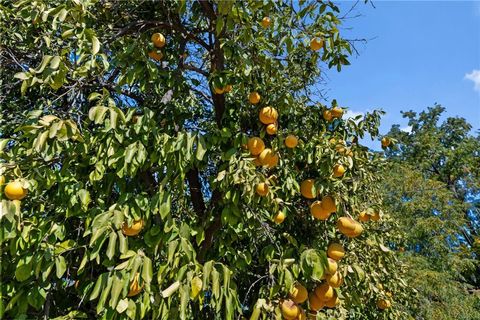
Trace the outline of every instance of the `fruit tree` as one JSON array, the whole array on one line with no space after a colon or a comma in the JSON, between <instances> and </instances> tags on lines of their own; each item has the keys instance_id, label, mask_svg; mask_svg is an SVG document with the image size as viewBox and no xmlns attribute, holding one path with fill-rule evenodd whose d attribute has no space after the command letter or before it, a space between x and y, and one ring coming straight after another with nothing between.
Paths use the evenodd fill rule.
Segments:
<instances>
[{"instance_id":1,"label":"fruit tree","mask_svg":"<svg viewBox=\"0 0 480 320\"><path fill-rule=\"evenodd\" d=\"M342 15L333 3L317 1L98 1L94 0L6 1L0 4L1 33L0 103L1 225L1 290L0 313L7 318L198 319L303 319L310 318L393 319L401 317L405 303L403 268L388 243L399 235L388 212L382 212L379 184L382 158L357 142L365 136L378 137L379 111L354 119L344 119L345 106L322 99L319 70L347 66L353 44L338 33Z\"/></svg>"}]
</instances>

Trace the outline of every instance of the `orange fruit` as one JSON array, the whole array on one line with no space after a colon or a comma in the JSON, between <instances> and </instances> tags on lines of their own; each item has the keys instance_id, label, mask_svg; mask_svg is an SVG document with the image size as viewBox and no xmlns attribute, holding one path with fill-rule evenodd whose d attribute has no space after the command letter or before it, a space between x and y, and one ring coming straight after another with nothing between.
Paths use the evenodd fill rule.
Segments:
<instances>
[{"instance_id":1,"label":"orange fruit","mask_svg":"<svg viewBox=\"0 0 480 320\"><path fill-rule=\"evenodd\" d=\"M360 212L358 219L363 222L368 222L370 218L370 217L365 211L361 211L363 212Z\"/></svg>"},{"instance_id":2,"label":"orange fruit","mask_svg":"<svg viewBox=\"0 0 480 320\"><path fill-rule=\"evenodd\" d=\"M322 39L320 38L312 38L310 42L310 48L315 51L317 51L323 47L324 43Z\"/></svg>"},{"instance_id":3,"label":"orange fruit","mask_svg":"<svg viewBox=\"0 0 480 320\"><path fill-rule=\"evenodd\" d=\"M268 125L276 122L278 117L278 113L276 109L272 107L268 106L261 109L259 113L259 120L264 124Z\"/></svg>"},{"instance_id":4,"label":"orange fruit","mask_svg":"<svg viewBox=\"0 0 480 320\"><path fill-rule=\"evenodd\" d=\"M376 211L371 215L370 219L373 221L379 221L380 219L380 213L377 211Z\"/></svg>"},{"instance_id":5,"label":"orange fruit","mask_svg":"<svg viewBox=\"0 0 480 320\"><path fill-rule=\"evenodd\" d=\"M326 275L326 280L329 285L334 288L338 288L343 283L343 279L340 273L338 271L332 274Z\"/></svg>"},{"instance_id":6,"label":"orange fruit","mask_svg":"<svg viewBox=\"0 0 480 320\"><path fill-rule=\"evenodd\" d=\"M307 300L308 296L308 292L306 288L301 284L297 282L290 291L289 295L292 300L297 304L301 304Z\"/></svg>"},{"instance_id":7,"label":"orange fruit","mask_svg":"<svg viewBox=\"0 0 480 320\"><path fill-rule=\"evenodd\" d=\"M122 233L127 236L135 236L139 234L143 227L144 223L143 219L141 219L133 222L131 226L127 226L129 225L125 222L123 223L122 228Z\"/></svg>"},{"instance_id":8,"label":"orange fruit","mask_svg":"<svg viewBox=\"0 0 480 320\"><path fill-rule=\"evenodd\" d=\"M163 53L160 51L156 52L158 51L155 50L153 51L148 52L148 56L153 59L158 61L162 60L163 56Z\"/></svg>"},{"instance_id":9,"label":"orange fruit","mask_svg":"<svg viewBox=\"0 0 480 320\"><path fill-rule=\"evenodd\" d=\"M160 33L154 33L151 37L151 41L152 41L155 47L160 48L164 47L166 43L166 41L164 35Z\"/></svg>"},{"instance_id":10,"label":"orange fruit","mask_svg":"<svg viewBox=\"0 0 480 320\"><path fill-rule=\"evenodd\" d=\"M336 207L335 200L330 196L324 196L322 199L321 204L324 209L330 213L336 212Z\"/></svg>"},{"instance_id":11,"label":"orange fruit","mask_svg":"<svg viewBox=\"0 0 480 320\"><path fill-rule=\"evenodd\" d=\"M320 310L324 307L324 303L313 291L309 296L309 309L312 311L316 311Z\"/></svg>"},{"instance_id":12,"label":"orange fruit","mask_svg":"<svg viewBox=\"0 0 480 320\"><path fill-rule=\"evenodd\" d=\"M265 149L265 145L262 139L257 137L252 137L251 139L250 137L247 143L247 146L249 150L252 155L258 155Z\"/></svg>"},{"instance_id":13,"label":"orange fruit","mask_svg":"<svg viewBox=\"0 0 480 320\"><path fill-rule=\"evenodd\" d=\"M344 256L345 255L345 251L342 245L338 243L331 243L328 247L327 252L327 256L337 261L341 260Z\"/></svg>"},{"instance_id":14,"label":"orange fruit","mask_svg":"<svg viewBox=\"0 0 480 320\"><path fill-rule=\"evenodd\" d=\"M249 102L253 104L258 104L261 99L261 97L259 93L255 91L256 92L251 92L249 95Z\"/></svg>"},{"instance_id":15,"label":"orange fruit","mask_svg":"<svg viewBox=\"0 0 480 320\"><path fill-rule=\"evenodd\" d=\"M24 198L27 194L27 189L23 188L23 184L18 181L14 181L7 184L4 190L5 195L8 199L13 200L20 200Z\"/></svg>"},{"instance_id":16,"label":"orange fruit","mask_svg":"<svg viewBox=\"0 0 480 320\"><path fill-rule=\"evenodd\" d=\"M323 118L328 122L330 122L333 118L333 114L332 116L331 111L327 110L323 111Z\"/></svg>"},{"instance_id":17,"label":"orange fruit","mask_svg":"<svg viewBox=\"0 0 480 320\"><path fill-rule=\"evenodd\" d=\"M269 188L267 184L263 182L262 182L256 185L256 193L261 196L266 196L268 194L269 190Z\"/></svg>"},{"instance_id":18,"label":"orange fruit","mask_svg":"<svg viewBox=\"0 0 480 320\"><path fill-rule=\"evenodd\" d=\"M224 92L227 93L232 91L233 87L233 86L229 84L230 85L226 85L224 88Z\"/></svg>"},{"instance_id":19,"label":"orange fruit","mask_svg":"<svg viewBox=\"0 0 480 320\"><path fill-rule=\"evenodd\" d=\"M298 138L296 136L292 135L288 135L285 140L285 144L287 148L295 148L298 144Z\"/></svg>"},{"instance_id":20,"label":"orange fruit","mask_svg":"<svg viewBox=\"0 0 480 320\"><path fill-rule=\"evenodd\" d=\"M314 218L321 220L327 220L330 216L331 212L327 210L322 206L322 202L317 200L310 205L310 212Z\"/></svg>"},{"instance_id":21,"label":"orange fruit","mask_svg":"<svg viewBox=\"0 0 480 320\"><path fill-rule=\"evenodd\" d=\"M261 22L262 27L267 28L269 27L271 23L271 19L268 17L264 17Z\"/></svg>"},{"instance_id":22,"label":"orange fruit","mask_svg":"<svg viewBox=\"0 0 480 320\"><path fill-rule=\"evenodd\" d=\"M274 123L272 123L266 126L266 130L267 134L271 135L275 135L277 133L278 125L276 122Z\"/></svg>"},{"instance_id":23,"label":"orange fruit","mask_svg":"<svg viewBox=\"0 0 480 320\"><path fill-rule=\"evenodd\" d=\"M333 176L336 177L342 177L346 170L343 165L339 164L336 164L333 168Z\"/></svg>"},{"instance_id":24,"label":"orange fruit","mask_svg":"<svg viewBox=\"0 0 480 320\"><path fill-rule=\"evenodd\" d=\"M334 118L340 118L342 117L344 112L342 108L338 107L334 107L333 109L332 107L331 113Z\"/></svg>"},{"instance_id":25,"label":"orange fruit","mask_svg":"<svg viewBox=\"0 0 480 320\"><path fill-rule=\"evenodd\" d=\"M337 295L335 291L333 297L326 301L325 302L325 306L329 308L333 308L337 305L339 304L339 300Z\"/></svg>"},{"instance_id":26,"label":"orange fruit","mask_svg":"<svg viewBox=\"0 0 480 320\"><path fill-rule=\"evenodd\" d=\"M325 282L321 284L315 288L315 293L320 300L323 301L327 301L333 297L334 297L334 292L335 292L332 287Z\"/></svg>"},{"instance_id":27,"label":"orange fruit","mask_svg":"<svg viewBox=\"0 0 480 320\"><path fill-rule=\"evenodd\" d=\"M381 139L381 144L383 148L385 148L389 146L390 146L391 142L391 140L387 137L385 137Z\"/></svg>"},{"instance_id":28,"label":"orange fruit","mask_svg":"<svg viewBox=\"0 0 480 320\"><path fill-rule=\"evenodd\" d=\"M384 310L390 307L391 305L390 301L385 299L379 299L377 302L377 307L382 310Z\"/></svg>"},{"instance_id":29,"label":"orange fruit","mask_svg":"<svg viewBox=\"0 0 480 320\"><path fill-rule=\"evenodd\" d=\"M300 314L300 310L299 306L292 300L288 299L287 300L283 300L280 305L281 312L284 318L288 320L294 320Z\"/></svg>"},{"instance_id":30,"label":"orange fruit","mask_svg":"<svg viewBox=\"0 0 480 320\"><path fill-rule=\"evenodd\" d=\"M303 196L308 199L314 199L316 196L316 194L314 194L313 189L315 181L314 179L307 179L301 182L300 190L302 195Z\"/></svg>"},{"instance_id":31,"label":"orange fruit","mask_svg":"<svg viewBox=\"0 0 480 320\"><path fill-rule=\"evenodd\" d=\"M273 219L276 224L280 224L284 221L285 217L285 214L281 211L279 211L274 217L274 219Z\"/></svg>"},{"instance_id":32,"label":"orange fruit","mask_svg":"<svg viewBox=\"0 0 480 320\"><path fill-rule=\"evenodd\" d=\"M215 94L221 95L222 94L225 92L224 88L220 88L214 87L214 90Z\"/></svg>"},{"instance_id":33,"label":"orange fruit","mask_svg":"<svg viewBox=\"0 0 480 320\"><path fill-rule=\"evenodd\" d=\"M326 270L327 274L335 274L337 272L338 266L337 262L335 260L331 258L327 258L327 268Z\"/></svg>"},{"instance_id":34,"label":"orange fruit","mask_svg":"<svg viewBox=\"0 0 480 320\"><path fill-rule=\"evenodd\" d=\"M135 296L141 292L143 285L142 288L139 284L139 278L140 274L137 272L134 277L130 285L128 294L126 295L129 297Z\"/></svg>"}]
</instances>

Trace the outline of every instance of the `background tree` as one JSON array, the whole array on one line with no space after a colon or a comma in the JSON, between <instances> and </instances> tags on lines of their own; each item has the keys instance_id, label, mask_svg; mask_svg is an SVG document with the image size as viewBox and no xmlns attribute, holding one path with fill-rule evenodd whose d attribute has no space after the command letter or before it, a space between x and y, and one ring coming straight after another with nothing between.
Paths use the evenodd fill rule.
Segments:
<instances>
[{"instance_id":1,"label":"background tree","mask_svg":"<svg viewBox=\"0 0 480 320\"><path fill-rule=\"evenodd\" d=\"M5 317L27 318L182 319L232 319L242 315L258 318L304 318L300 305L314 318L392 319L402 317L409 295L401 278L404 269L386 243L400 237L388 215L382 213L378 172L385 162L357 143L360 136L377 136L380 112L373 112L356 121L342 119L343 110L334 100L330 107L319 102L318 80L321 68L347 65L352 45L339 34L338 8L332 2L222 1L117 1L63 1L5 1L0 5L1 51L0 83L2 90L0 134L2 188L1 223L2 282L0 312ZM345 248L346 256L338 264L326 258L327 245L338 242ZM364 220L371 216L374 221L362 224L352 221L362 210ZM308 207L314 203L318 219L313 218ZM261 148L260 137L268 149L256 157ZM306 289L314 300L303 302ZM304 179L313 179L310 185L299 186ZM342 285L334 290L325 283ZM339 252L327 254L340 260ZM325 301L315 304L320 295ZM341 234L335 226L338 218Z\"/></svg>"},{"instance_id":2,"label":"background tree","mask_svg":"<svg viewBox=\"0 0 480 320\"><path fill-rule=\"evenodd\" d=\"M439 120L446 108L436 105L418 114L412 111L404 112L403 116L408 119L411 132L401 131L398 125L393 126L388 136L397 140L395 148L387 150L390 164L385 172L385 202L389 210L399 222L405 234L403 241L397 244L401 251L405 250L405 258L411 269L409 273L411 283L419 292L417 309L414 313L418 319L480 319L480 300L478 296L479 278L478 250L479 246L480 148L480 139L470 134L472 126L463 118L448 118L443 121Z\"/></svg>"}]
</instances>

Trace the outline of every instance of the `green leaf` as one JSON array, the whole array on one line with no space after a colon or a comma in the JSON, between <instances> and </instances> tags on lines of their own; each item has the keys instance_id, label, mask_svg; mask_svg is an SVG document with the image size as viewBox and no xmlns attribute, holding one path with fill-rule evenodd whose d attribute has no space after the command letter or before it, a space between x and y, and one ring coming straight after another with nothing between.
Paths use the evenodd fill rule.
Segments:
<instances>
[{"instance_id":1,"label":"green leaf","mask_svg":"<svg viewBox=\"0 0 480 320\"><path fill-rule=\"evenodd\" d=\"M128 306L128 299L126 298L119 301L116 307L116 311L121 314L122 313L126 310L127 310Z\"/></svg>"},{"instance_id":2,"label":"green leaf","mask_svg":"<svg viewBox=\"0 0 480 320\"><path fill-rule=\"evenodd\" d=\"M121 278L119 272L118 272L113 275L113 282L111 291L110 304L109 302L110 307L114 308L115 309L117 307L118 299L123 288L124 284L124 279Z\"/></svg>"},{"instance_id":3,"label":"green leaf","mask_svg":"<svg viewBox=\"0 0 480 320\"><path fill-rule=\"evenodd\" d=\"M32 271L32 267L31 263L23 263L18 266L17 267L15 271L15 278L19 281L21 282L27 280L31 275Z\"/></svg>"},{"instance_id":4,"label":"green leaf","mask_svg":"<svg viewBox=\"0 0 480 320\"><path fill-rule=\"evenodd\" d=\"M100 48L100 43L97 37L93 36L92 37L92 55L96 55L99 52Z\"/></svg>"},{"instance_id":5,"label":"green leaf","mask_svg":"<svg viewBox=\"0 0 480 320\"><path fill-rule=\"evenodd\" d=\"M65 258L62 256L57 256L55 259L56 275L59 279L62 277L66 270L66 265Z\"/></svg>"},{"instance_id":6,"label":"green leaf","mask_svg":"<svg viewBox=\"0 0 480 320\"><path fill-rule=\"evenodd\" d=\"M196 159L200 162L203 158L207 150L206 142L205 141L203 137L204 136L199 135L198 137L196 155Z\"/></svg>"},{"instance_id":7,"label":"green leaf","mask_svg":"<svg viewBox=\"0 0 480 320\"><path fill-rule=\"evenodd\" d=\"M142 277L145 282L149 284L151 282L153 275L153 271L152 262L150 258L145 256L143 259Z\"/></svg>"},{"instance_id":8,"label":"green leaf","mask_svg":"<svg viewBox=\"0 0 480 320\"><path fill-rule=\"evenodd\" d=\"M115 231L111 231L109 237L109 242L107 248L106 254L109 260L111 260L113 257L115 253L115 250L117 238L118 237L116 232Z\"/></svg>"},{"instance_id":9,"label":"green leaf","mask_svg":"<svg viewBox=\"0 0 480 320\"><path fill-rule=\"evenodd\" d=\"M31 76L31 75L25 72L19 72L14 75L14 79L15 78L22 80L26 80L30 78Z\"/></svg>"}]
</instances>

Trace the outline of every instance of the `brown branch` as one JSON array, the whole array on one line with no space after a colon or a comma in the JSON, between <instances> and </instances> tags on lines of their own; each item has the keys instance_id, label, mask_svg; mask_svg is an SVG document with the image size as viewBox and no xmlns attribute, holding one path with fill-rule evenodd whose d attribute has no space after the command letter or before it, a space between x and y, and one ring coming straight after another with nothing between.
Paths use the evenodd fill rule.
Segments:
<instances>
[{"instance_id":1,"label":"brown branch","mask_svg":"<svg viewBox=\"0 0 480 320\"><path fill-rule=\"evenodd\" d=\"M195 211L202 219L205 212L205 203L203 197L199 175L198 169L195 167L191 168L186 174L189 186L192 204Z\"/></svg>"}]
</instances>

